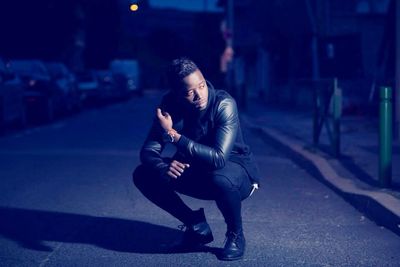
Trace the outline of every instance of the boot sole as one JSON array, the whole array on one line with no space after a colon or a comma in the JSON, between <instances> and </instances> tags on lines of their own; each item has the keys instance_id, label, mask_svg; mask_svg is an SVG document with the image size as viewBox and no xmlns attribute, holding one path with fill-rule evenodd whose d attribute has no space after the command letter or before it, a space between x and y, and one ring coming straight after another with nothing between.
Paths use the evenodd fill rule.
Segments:
<instances>
[{"instance_id":1,"label":"boot sole","mask_svg":"<svg viewBox=\"0 0 400 267\"><path fill-rule=\"evenodd\" d=\"M221 257L223 256L217 257L220 259L218 260L227 261L231 261L240 260L242 259L244 255L240 255L242 256L234 257Z\"/></svg>"}]
</instances>

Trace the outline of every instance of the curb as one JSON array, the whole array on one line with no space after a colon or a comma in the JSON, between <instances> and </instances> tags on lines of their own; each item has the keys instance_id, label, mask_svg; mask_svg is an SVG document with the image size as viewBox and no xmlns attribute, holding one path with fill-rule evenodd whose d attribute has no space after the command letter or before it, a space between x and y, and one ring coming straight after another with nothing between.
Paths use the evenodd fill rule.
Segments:
<instances>
[{"instance_id":1,"label":"curb","mask_svg":"<svg viewBox=\"0 0 400 267\"><path fill-rule=\"evenodd\" d=\"M322 157L312 153L304 148L306 144L300 142L272 128L258 126L251 123L244 115L242 118L245 125L251 129L256 131L269 142L283 150L292 160L307 171L314 177L329 187L341 196L356 208L365 214L369 218L374 221L379 225L384 226L400 236L400 200L387 193L376 190L366 190L367 184L362 189L363 182L357 180L357 184L350 179L345 178L337 174L328 161Z\"/></svg>"}]
</instances>

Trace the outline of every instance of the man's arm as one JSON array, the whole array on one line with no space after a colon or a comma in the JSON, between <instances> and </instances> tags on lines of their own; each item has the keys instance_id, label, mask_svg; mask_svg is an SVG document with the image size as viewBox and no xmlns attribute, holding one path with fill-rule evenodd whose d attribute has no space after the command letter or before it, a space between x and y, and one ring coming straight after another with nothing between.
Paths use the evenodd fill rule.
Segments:
<instances>
[{"instance_id":1,"label":"man's arm","mask_svg":"<svg viewBox=\"0 0 400 267\"><path fill-rule=\"evenodd\" d=\"M146 139L141 149L140 154L140 158L142 163L151 167L157 170L160 174L164 174L167 170L169 165L162 159L161 154L164 148L164 144L161 137L161 133L162 129L159 124L158 121L154 120L152 126Z\"/></svg>"},{"instance_id":2,"label":"man's arm","mask_svg":"<svg viewBox=\"0 0 400 267\"><path fill-rule=\"evenodd\" d=\"M208 146L194 142L194 141L182 135L178 135L177 149L188 157L198 161L202 162L213 169L219 169L224 167L227 160L233 147L237 134L239 122L238 113L235 101L231 98L223 99L219 105L215 122L216 128L213 146Z\"/></svg>"},{"instance_id":3,"label":"man's arm","mask_svg":"<svg viewBox=\"0 0 400 267\"><path fill-rule=\"evenodd\" d=\"M164 123L167 122L168 128L172 128L172 120L168 112L163 115L161 112L161 108L164 110L170 110L171 113L174 114L174 118L178 121L180 120L178 113L173 107L170 95L165 95L159 108L157 109L156 116L154 120L151 128L145 142L142 147L140 154L140 158L142 163L149 166L158 171L160 175L166 175L172 178L176 178L182 174L185 169L189 167L189 164L184 163L174 160L171 162L167 162L160 156L165 146L165 142L162 137L165 132L165 127ZM169 121L164 120L160 120L160 118L165 116L169 117Z\"/></svg>"}]
</instances>

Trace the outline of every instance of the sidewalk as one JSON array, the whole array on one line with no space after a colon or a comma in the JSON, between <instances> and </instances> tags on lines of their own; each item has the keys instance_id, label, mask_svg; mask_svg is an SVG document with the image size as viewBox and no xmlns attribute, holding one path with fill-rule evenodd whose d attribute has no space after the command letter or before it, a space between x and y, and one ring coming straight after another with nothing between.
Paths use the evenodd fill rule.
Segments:
<instances>
[{"instance_id":1,"label":"sidewalk","mask_svg":"<svg viewBox=\"0 0 400 267\"><path fill-rule=\"evenodd\" d=\"M337 159L329 154L329 141L325 126L322 131L320 139L320 146L316 149L312 144L312 112L308 112L272 107L262 103L258 100L253 100L242 117L243 123L247 126L257 131L265 137L274 142L277 146L286 151L288 155L315 177L335 191L377 223L390 229L400 235L400 145L398 141L393 142L392 175L392 186L388 188L379 187L378 166L379 143L378 134L378 118L344 116L341 122L341 157Z\"/></svg>"}]
</instances>

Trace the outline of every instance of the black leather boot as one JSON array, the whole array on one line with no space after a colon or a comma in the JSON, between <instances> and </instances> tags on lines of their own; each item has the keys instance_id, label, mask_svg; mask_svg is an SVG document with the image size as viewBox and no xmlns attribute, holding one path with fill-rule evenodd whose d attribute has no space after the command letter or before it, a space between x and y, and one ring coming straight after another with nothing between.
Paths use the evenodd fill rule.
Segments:
<instances>
[{"instance_id":1,"label":"black leather boot","mask_svg":"<svg viewBox=\"0 0 400 267\"><path fill-rule=\"evenodd\" d=\"M188 225L185 224L186 229L184 233L182 242L180 246L188 247L192 247L201 246L211 242L214 240L212 232L210 227L206 220L204 213L204 209L202 208L194 212L194 217L192 223Z\"/></svg>"},{"instance_id":2,"label":"black leather boot","mask_svg":"<svg viewBox=\"0 0 400 267\"><path fill-rule=\"evenodd\" d=\"M243 231L238 231L240 232L236 233L232 231L228 231L226 234L226 241L223 249L220 255L219 259L221 260L230 261L242 259L245 251L245 239L243 233Z\"/></svg>"}]
</instances>

